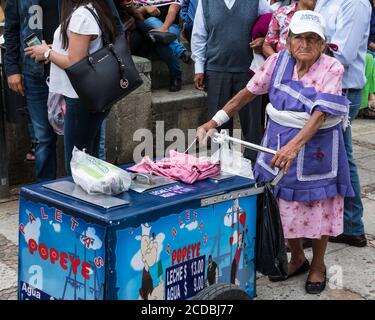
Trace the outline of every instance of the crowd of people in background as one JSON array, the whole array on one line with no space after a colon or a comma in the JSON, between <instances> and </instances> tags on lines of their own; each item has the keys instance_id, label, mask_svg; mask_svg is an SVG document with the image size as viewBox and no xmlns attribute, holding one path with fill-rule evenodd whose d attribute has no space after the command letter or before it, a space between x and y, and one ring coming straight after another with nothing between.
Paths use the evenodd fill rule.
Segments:
<instances>
[{"instance_id":1,"label":"crowd of people in background","mask_svg":"<svg viewBox=\"0 0 375 320\"><path fill-rule=\"evenodd\" d=\"M96 21L83 6L89 5L96 11L112 39L124 29L131 54L154 59L156 54L169 69L169 90L172 94L182 89L182 72L181 63L194 64L195 76L192 80L197 90L207 91L209 119L225 106L238 103L237 98L251 79L252 97L239 112L242 132L245 140L259 145L265 132L265 110L270 101L268 86L273 81L265 71L266 67L274 69L277 57L288 49L291 39L300 43L317 44L324 40L324 50L317 49L314 62L322 55L329 56L325 61L330 67L335 66L329 73L337 83L334 88L327 82L323 89L324 70L307 69L304 84L315 87L317 91L331 90L336 95L343 95L350 103L348 116L351 122L358 116L375 118L375 0L250 0L38 0L7 0L5 11L5 71L10 89L26 97L27 105L31 119L30 133L35 141L35 168L38 181L52 180L56 178L56 135L47 119L47 99L50 91L62 94L65 98L67 106L65 118L65 160L66 172L70 174L70 162L73 145L96 156L105 151L105 120L108 113L91 114L80 107L79 98L72 87L64 69L83 58L88 52L92 52L103 46L102 33ZM347 161L351 187L341 193L345 198L343 216L344 221L343 234L330 240L360 247L367 244L362 218L363 212L358 174L353 154L351 130L350 124L342 134L341 160ZM308 37L302 38L294 37L290 30L291 21L296 14L307 10L314 11L324 17L324 38ZM27 19L29 6L36 3L43 9L42 28L31 29ZM298 257L291 265L291 274L306 266L305 258L301 258L300 243L292 243L291 248ZM44 43L28 49L23 39L33 32ZM316 284L324 272L320 257L318 271L310 280ZM255 163L258 154L247 149L245 156ZM315 251L317 255L324 253L326 244L316 244ZM231 119L218 127L233 130L233 124ZM300 59L298 51L292 53ZM264 85L263 89L255 88Z\"/></svg>"}]
</instances>

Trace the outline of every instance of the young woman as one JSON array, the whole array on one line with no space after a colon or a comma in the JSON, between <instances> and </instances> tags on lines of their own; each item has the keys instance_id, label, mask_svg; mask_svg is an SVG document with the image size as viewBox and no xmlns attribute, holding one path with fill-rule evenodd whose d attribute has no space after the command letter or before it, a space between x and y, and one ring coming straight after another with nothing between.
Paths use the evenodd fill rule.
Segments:
<instances>
[{"instance_id":1,"label":"young woman","mask_svg":"<svg viewBox=\"0 0 375 320\"><path fill-rule=\"evenodd\" d=\"M100 127L109 112L97 113L91 113L83 106L68 77L64 70L83 59L87 54L99 50L103 45L102 32L97 22L91 12L85 7L87 6L94 10L100 19L103 29L110 41L114 41L116 37L116 23L109 5L107 1L99 0L62 0L61 5L61 24L55 32L53 44L51 49L44 41L42 45L26 48L24 51L38 62L43 61L46 63L51 62L50 85L50 91L56 93L62 94L65 98L67 107L64 126L65 166L67 173L70 174L70 162L74 146L80 149L86 149L86 152L94 156L98 156L100 133Z\"/></svg>"}]
</instances>

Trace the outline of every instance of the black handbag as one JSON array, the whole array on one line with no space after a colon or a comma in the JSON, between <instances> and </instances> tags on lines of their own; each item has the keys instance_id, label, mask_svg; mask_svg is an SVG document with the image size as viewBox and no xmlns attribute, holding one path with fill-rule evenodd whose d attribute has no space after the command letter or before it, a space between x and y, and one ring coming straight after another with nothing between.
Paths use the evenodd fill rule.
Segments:
<instances>
[{"instance_id":1,"label":"black handbag","mask_svg":"<svg viewBox=\"0 0 375 320\"><path fill-rule=\"evenodd\" d=\"M129 94L144 83L143 82L136 68L129 51L125 36L123 33L119 35L114 43L110 43L100 22L98 15L90 8L86 6L85 8L91 12L98 24L102 32L103 43L103 47L65 70L75 91L84 107L91 112L103 112L108 110L118 101Z\"/></svg>"}]
</instances>

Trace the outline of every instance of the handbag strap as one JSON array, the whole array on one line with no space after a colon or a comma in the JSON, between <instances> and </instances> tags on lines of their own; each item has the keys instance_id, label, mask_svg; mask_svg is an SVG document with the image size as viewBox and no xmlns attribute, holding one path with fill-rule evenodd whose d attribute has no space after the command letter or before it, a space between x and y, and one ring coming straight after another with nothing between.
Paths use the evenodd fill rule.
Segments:
<instances>
[{"instance_id":1,"label":"handbag strap","mask_svg":"<svg viewBox=\"0 0 375 320\"><path fill-rule=\"evenodd\" d=\"M92 15L96 21L102 33L102 36L104 44L106 45L110 44L110 42L104 29L100 21L99 17L95 11L91 8L89 6L85 6L85 7Z\"/></svg>"}]
</instances>

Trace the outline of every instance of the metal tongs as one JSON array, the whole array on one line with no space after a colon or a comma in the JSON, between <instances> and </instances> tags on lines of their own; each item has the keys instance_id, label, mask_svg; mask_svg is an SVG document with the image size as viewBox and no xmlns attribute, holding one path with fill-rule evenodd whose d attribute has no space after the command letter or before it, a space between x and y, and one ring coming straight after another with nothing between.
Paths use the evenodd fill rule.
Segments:
<instances>
[{"instance_id":1,"label":"metal tongs","mask_svg":"<svg viewBox=\"0 0 375 320\"><path fill-rule=\"evenodd\" d=\"M271 149L239 139L231 137L228 135L226 130L221 130L221 132L219 133L215 132L212 139L214 143L222 144L226 142L231 142L239 144L249 149L270 154L272 155L276 155L276 151L272 149ZM278 174L276 176L270 184L274 186L277 185L284 175L284 174L283 170L279 170Z\"/></svg>"}]
</instances>

